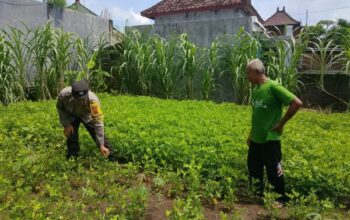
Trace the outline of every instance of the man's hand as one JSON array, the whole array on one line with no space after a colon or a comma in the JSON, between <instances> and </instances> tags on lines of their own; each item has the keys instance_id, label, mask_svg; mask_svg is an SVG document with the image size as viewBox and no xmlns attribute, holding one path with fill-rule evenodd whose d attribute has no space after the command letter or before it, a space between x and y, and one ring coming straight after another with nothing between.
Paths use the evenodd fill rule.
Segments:
<instances>
[{"instance_id":1,"label":"man's hand","mask_svg":"<svg viewBox=\"0 0 350 220\"><path fill-rule=\"evenodd\" d=\"M272 130L278 132L276 133L282 134L283 132L284 124L283 124L280 122L278 123L274 126Z\"/></svg>"},{"instance_id":2,"label":"man's hand","mask_svg":"<svg viewBox=\"0 0 350 220\"><path fill-rule=\"evenodd\" d=\"M281 162L279 162L277 166L277 176L279 177L283 175L284 173L284 172Z\"/></svg>"},{"instance_id":3,"label":"man's hand","mask_svg":"<svg viewBox=\"0 0 350 220\"><path fill-rule=\"evenodd\" d=\"M249 136L246 141L247 141L247 146L249 147L251 143L251 139L250 136Z\"/></svg>"},{"instance_id":4,"label":"man's hand","mask_svg":"<svg viewBox=\"0 0 350 220\"><path fill-rule=\"evenodd\" d=\"M251 129L250 131L246 141L247 142L247 146L250 147L251 143Z\"/></svg>"},{"instance_id":5,"label":"man's hand","mask_svg":"<svg viewBox=\"0 0 350 220\"><path fill-rule=\"evenodd\" d=\"M71 125L67 125L69 126L64 127L64 131L63 132L66 137L68 137L74 133L74 127Z\"/></svg>"},{"instance_id":6,"label":"man's hand","mask_svg":"<svg viewBox=\"0 0 350 220\"><path fill-rule=\"evenodd\" d=\"M283 133L283 129L284 125L288 122L288 120L292 118L302 105L301 99L295 98L290 104L288 109L286 113L282 119L273 127L272 131L275 131L281 134Z\"/></svg>"},{"instance_id":7,"label":"man's hand","mask_svg":"<svg viewBox=\"0 0 350 220\"><path fill-rule=\"evenodd\" d=\"M108 148L107 148L103 145L100 146L100 151L103 156L105 157L109 156L110 153Z\"/></svg>"}]
</instances>

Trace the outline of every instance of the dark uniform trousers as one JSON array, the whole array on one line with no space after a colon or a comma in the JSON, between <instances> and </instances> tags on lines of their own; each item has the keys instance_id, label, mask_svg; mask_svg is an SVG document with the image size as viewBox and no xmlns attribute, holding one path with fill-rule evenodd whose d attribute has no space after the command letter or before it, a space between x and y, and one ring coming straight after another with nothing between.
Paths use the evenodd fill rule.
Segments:
<instances>
[{"instance_id":1,"label":"dark uniform trousers","mask_svg":"<svg viewBox=\"0 0 350 220\"><path fill-rule=\"evenodd\" d=\"M72 157L77 157L80 149L79 138L79 128L81 123L83 123L85 127L94 141L96 143L97 143L97 135L95 131L95 129L93 125L89 123L85 124L80 118L76 117L71 123L74 129L74 132L67 139L67 159L71 158ZM104 137L105 147L109 149L110 152L109 159L112 160L114 151L113 152L113 148L105 135ZM101 147L96 144L98 148Z\"/></svg>"},{"instance_id":2,"label":"dark uniform trousers","mask_svg":"<svg viewBox=\"0 0 350 220\"><path fill-rule=\"evenodd\" d=\"M279 194L284 198L285 196L285 187L284 189L285 184L283 175L278 178L277 169L278 163L281 162L282 156L281 149L281 145L280 141L269 141L268 143L262 144L251 142L248 153L248 166L250 181L252 185L253 179L258 181L253 185L256 187L258 194L262 195L264 188L263 178L264 172L264 167L266 167L267 176L268 178L268 182L274 187L274 191Z\"/></svg>"}]
</instances>

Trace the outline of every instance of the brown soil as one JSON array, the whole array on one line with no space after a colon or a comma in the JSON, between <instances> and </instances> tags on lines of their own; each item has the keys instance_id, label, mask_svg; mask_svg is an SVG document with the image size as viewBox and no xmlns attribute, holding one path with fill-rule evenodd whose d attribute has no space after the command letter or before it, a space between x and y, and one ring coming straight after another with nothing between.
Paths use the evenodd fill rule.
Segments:
<instances>
[{"instance_id":1,"label":"brown soil","mask_svg":"<svg viewBox=\"0 0 350 220\"><path fill-rule=\"evenodd\" d=\"M152 194L149 198L148 208L147 209L145 215L145 220L161 220L166 219L166 215L165 214L166 210L170 210L172 209L174 200L173 199L169 199L162 195L156 195Z\"/></svg>"},{"instance_id":2,"label":"brown soil","mask_svg":"<svg viewBox=\"0 0 350 220\"><path fill-rule=\"evenodd\" d=\"M220 220L220 212L223 212L229 216L234 216L238 217L243 220L258 220L269 219L265 210L261 205L253 204L249 204L235 203L235 210L231 211L222 209L222 205L219 204L214 207L204 207L204 214L206 219L211 220ZM145 213L145 220L163 220L167 219L166 216L166 210L171 210L173 207L174 199L170 199L160 194L153 194L149 197L147 209ZM287 211L284 207L280 211L280 219L287 219Z\"/></svg>"}]
</instances>

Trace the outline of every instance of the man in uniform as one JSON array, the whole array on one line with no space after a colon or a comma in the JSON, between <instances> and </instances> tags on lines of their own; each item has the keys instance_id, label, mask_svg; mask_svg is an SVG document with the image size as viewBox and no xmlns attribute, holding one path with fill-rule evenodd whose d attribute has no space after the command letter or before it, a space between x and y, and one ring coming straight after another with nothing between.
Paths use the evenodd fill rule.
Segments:
<instances>
[{"instance_id":1,"label":"man in uniform","mask_svg":"<svg viewBox=\"0 0 350 220\"><path fill-rule=\"evenodd\" d=\"M247 64L247 78L255 87L252 93L252 126L247 141L249 147L248 156L248 166L250 181L253 179L258 180L257 188L260 195L264 189L263 178L264 167L266 167L267 175L269 183L274 187L274 191L281 195L277 201L282 203L286 201L282 163L281 162L282 158L280 136L282 135L283 129L288 120L291 119L301 106L302 102L297 97L275 81L271 80L267 77L263 63L258 59L254 59ZM287 105L290 107L282 118L283 105Z\"/></svg>"},{"instance_id":2,"label":"man in uniform","mask_svg":"<svg viewBox=\"0 0 350 220\"><path fill-rule=\"evenodd\" d=\"M104 133L103 114L101 110L99 99L94 93L89 90L89 86L87 80L82 80L73 82L72 86L64 88L59 94L56 107L57 107L60 122L64 128L64 134L67 138L67 159L73 157L77 157L80 149L79 142L79 133L78 133L80 125L82 122L97 145L102 155L112 160L113 150Z\"/></svg>"}]
</instances>

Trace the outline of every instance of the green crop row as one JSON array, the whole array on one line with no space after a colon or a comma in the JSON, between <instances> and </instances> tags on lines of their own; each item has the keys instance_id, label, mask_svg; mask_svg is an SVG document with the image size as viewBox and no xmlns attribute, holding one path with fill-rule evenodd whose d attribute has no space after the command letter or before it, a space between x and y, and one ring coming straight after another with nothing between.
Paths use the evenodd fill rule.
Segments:
<instances>
[{"instance_id":1,"label":"green crop row","mask_svg":"<svg viewBox=\"0 0 350 220\"><path fill-rule=\"evenodd\" d=\"M133 179L141 172L147 175L137 177L143 181L152 175L152 188L163 193L170 198L178 197L173 210L166 212L169 218L177 219L178 212L186 213L190 216L197 215L187 211L197 209L200 202L214 204L222 200L227 208L243 196L249 195L246 164L247 148L245 141L250 125L250 107L231 104L217 104L212 102L164 100L146 97L112 96L101 93L102 109L105 114L106 133L116 149L118 157L131 163L122 167L116 163L110 163L102 158L86 131L81 128L81 138L82 158L77 161L65 161L65 144L62 129L59 125L54 101L36 102L24 102L0 108L0 216L16 217L28 219L59 218L109 218L120 215L115 219L140 219L144 214L150 189L142 185L127 182L129 178ZM303 110L286 126L282 146L287 188L292 198L291 208L292 216L299 216L300 209L319 213L337 206L349 208L350 190L350 146L350 114L327 114Z\"/></svg>"}]
</instances>

